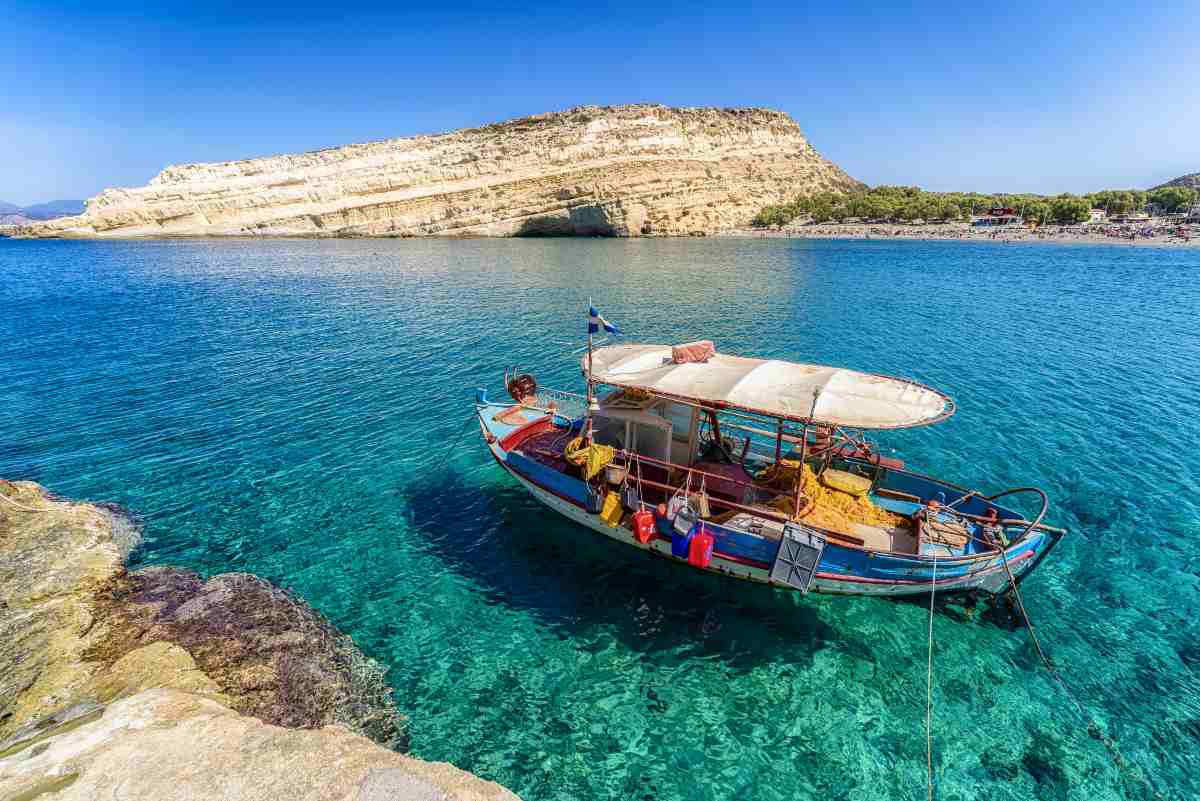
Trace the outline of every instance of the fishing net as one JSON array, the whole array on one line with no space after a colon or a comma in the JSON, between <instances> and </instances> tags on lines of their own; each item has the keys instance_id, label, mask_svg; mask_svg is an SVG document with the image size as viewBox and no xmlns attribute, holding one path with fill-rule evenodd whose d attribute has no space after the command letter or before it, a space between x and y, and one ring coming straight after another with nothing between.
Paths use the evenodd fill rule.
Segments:
<instances>
[{"instance_id":1,"label":"fishing net","mask_svg":"<svg viewBox=\"0 0 1200 801\"><path fill-rule=\"evenodd\" d=\"M615 449L611 446L597 444L585 445L583 437L576 437L569 442L564 450L564 456L567 461L582 468L584 480L590 480L605 467L612 462L615 456Z\"/></svg>"},{"instance_id":2,"label":"fishing net","mask_svg":"<svg viewBox=\"0 0 1200 801\"><path fill-rule=\"evenodd\" d=\"M911 524L907 518L890 512L876 505L865 495L858 497L822 484L810 466L803 465L803 492L808 500L808 506L800 513L806 523L821 528L847 534L853 534L853 524L860 524L888 528L905 526ZM773 485L786 492L794 491L799 462L784 459L774 470L770 478ZM771 506L790 515L792 511L793 498L785 496L772 501Z\"/></svg>"}]
</instances>

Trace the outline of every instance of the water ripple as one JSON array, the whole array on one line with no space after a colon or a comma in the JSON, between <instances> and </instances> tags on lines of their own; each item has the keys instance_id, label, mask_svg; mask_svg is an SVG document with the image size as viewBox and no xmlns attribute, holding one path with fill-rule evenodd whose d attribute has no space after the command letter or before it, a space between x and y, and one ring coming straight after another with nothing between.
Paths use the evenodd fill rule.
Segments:
<instances>
[{"instance_id":1,"label":"water ripple","mask_svg":"<svg viewBox=\"0 0 1200 801\"><path fill-rule=\"evenodd\" d=\"M115 500L145 517L145 543L135 558L213 572L248 569L296 590L387 666L419 756L447 760L512 787L528 799L924 799L923 725L925 608L918 604L794 597L732 586L614 550L547 513L502 476L470 436L434 476L430 472L465 418L474 386L498 387L505 366L534 367L543 383L573 387L579 375L570 351L587 297L640 340L713 337L721 348L911 376L952 393L961 411L944 425L880 438L915 464L988 489L1038 482L1052 494L1052 520L1073 532L1024 592L1044 643L1082 699L1166 798L1200 797L1200 495L1200 383L1200 269L1195 252L1136 248L931 243L738 241L0 242L5 308L0 330L0 476L38 480L67 495ZM937 617L935 720L940 798L1141 799L1142 786L1123 776L1040 667L1023 633L947 606Z\"/></svg>"}]
</instances>

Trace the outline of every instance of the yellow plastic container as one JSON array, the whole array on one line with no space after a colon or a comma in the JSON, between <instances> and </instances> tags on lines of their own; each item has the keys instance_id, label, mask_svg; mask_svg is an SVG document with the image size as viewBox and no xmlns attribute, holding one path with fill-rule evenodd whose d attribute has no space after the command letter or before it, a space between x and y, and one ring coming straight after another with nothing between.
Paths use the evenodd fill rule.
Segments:
<instances>
[{"instance_id":1,"label":"yellow plastic container","mask_svg":"<svg viewBox=\"0 0 1200 801\"><path fill-rule=\"evenodd\" d=\"M600 516L609 526L615 528L619 527L623 511L618 492L608 492L605 496L601 509Z\"/></svg>"}]
</instances>

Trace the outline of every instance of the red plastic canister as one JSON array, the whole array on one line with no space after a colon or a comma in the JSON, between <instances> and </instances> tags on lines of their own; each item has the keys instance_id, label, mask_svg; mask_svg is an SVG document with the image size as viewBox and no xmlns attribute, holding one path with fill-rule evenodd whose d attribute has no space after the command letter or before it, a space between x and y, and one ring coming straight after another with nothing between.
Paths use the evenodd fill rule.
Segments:
<instances>
[{"instance_id":1,"label":"red plastic canister","mask_svg":"<svg viewBox=\"0 0 1200 801\"><path fill-rule=\"evenodd\" d=\"M711 562L714 544L714 536L702 527L693 535L689 548L688 561L693 567L707 568Z\"/></svg>"},{"instance_id":2,"label":"red plastic canister","mask_svg":"<svg viewBox=\"0 0 1200 801\"><path fill-rule=\"evenodd\" d=\"M649 542L654 533L655 526L654 513L645 509L636 512L632 515L633 531L635 539L640 543L645 544Z\"/></svg>"}]
</instances>

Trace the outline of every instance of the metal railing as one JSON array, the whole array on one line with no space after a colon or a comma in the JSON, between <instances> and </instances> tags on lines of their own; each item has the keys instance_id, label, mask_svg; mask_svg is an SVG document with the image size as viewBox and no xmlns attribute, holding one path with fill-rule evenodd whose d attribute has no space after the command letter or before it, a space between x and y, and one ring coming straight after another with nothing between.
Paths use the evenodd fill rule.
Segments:
<instances>
[{"instance_id":1,"label":"metal railing","mask_svg":"<svg viewBox=\"0 0 1200 801\"><path fill-rule=\"evenodd\" d=\"M624 461L623 468L628 472L630 481L635 484L639 483L671 495L680 492L687 494L697 493L706 489L707 480L734 485L757 493L767 489L751 480L747 481L705 471L697 467L678 464L622 449L615 455ZM734 511L746 513L754 517L785 523L795 520L793 516L779 510L760 505L748 505L709 494L707 499L711 505ZM643 477L635 478L638 462L663 468L677 475L679 483L663 483ZM822 533L835 540L861 547L865 544L863 539L850 534L822 529ZM810 502L806 498L801 520L811 510ZM785 497L792 494L785 491L777 493Z\"/></svg>"},{"instance_id":2,"label":"metal railing","mask_svg":"<svg viewBox=\"0 0 1200 801\"><path fill-rule=\"evenodd\" d=\"M585 396L575 393L544 387L539 387L536 393L532 398L525 401L524 405L534 408L548 411L552 409L559 415L572 419L583 416L586 411L587 401Z\"/></svg>"}]
</instances>

